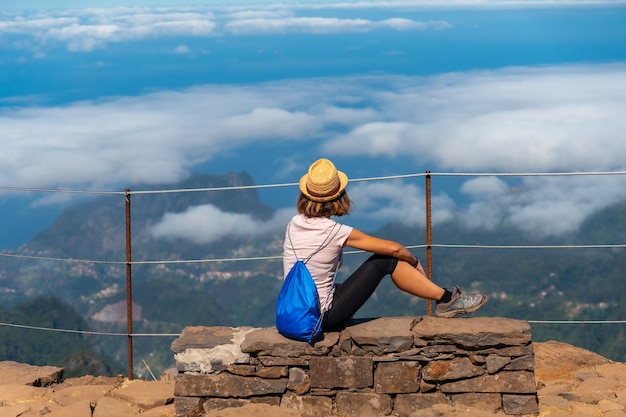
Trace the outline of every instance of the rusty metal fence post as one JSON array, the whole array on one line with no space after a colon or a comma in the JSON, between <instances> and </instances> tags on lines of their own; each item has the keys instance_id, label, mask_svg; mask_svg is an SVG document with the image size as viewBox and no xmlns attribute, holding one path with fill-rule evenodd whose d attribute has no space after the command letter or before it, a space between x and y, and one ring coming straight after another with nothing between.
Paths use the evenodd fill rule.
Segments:
<instances>
[{"instance_id":1,"label":"rusty metal fence post","mask_svg":"<svg viewBox=\"0 0 626 417\"><path fill-rule=\"evenodd\" d=\"M131 200L130 189L125 189L126 227L126 285L127 319L128 354L128 379L133 380L133 323L132 308L133 304L132 295L132 251L131 228Z\"/></svg>"},{"instance_id":2,"label":"rusty metal fence post","mask_svg":"<svg viewBox=\"0 0 626 417\"><path fill-rule=\"evenodd\" d=\"M428 278L432 281L432 228L431 205L431 171L427 169L425 179L425 189L426 211L426 223L425 227L426 231L426 273ZM432 317L432 300L427 300L427 315Z\"/></svg>"}]
</instances>

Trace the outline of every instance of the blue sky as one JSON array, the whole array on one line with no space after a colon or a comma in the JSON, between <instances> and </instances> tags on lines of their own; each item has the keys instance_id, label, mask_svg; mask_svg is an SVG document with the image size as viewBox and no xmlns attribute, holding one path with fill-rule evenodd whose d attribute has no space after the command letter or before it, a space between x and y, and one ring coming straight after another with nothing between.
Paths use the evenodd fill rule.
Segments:
<instances>
[{"instance_id":1,"label":"blue sky","mask_svg":"<svg viewBox=\"0 0 626 417\"><path fill-rule=\"evenodd\" d=\"M316 157L329 157L352 178L432 172L626 171L626 2L459 1L239 2L196 1L191 3L156 1L54 1L29 0L0 8L0 186L116 190L138 183L173 183L194 172L247 171L258 184L294 183ZM626 197L623 177L465 178L435 180L434 222L460 218L469 226L490 228L503 222L537 234L554 235L576 229L589 214ZM356 208L348 221L366 229L396 219L411 225L423 223L423 180L354 183L349 187ZM168 215L154 232L157 237L177 236L206 242L226 232L244 234L277 226L291 213L295 190L262 191L263 200L279 210L275 220L264 225L207 207ZM74 195L0 193L1 249L24 243L48 224Z\"/></svg>"}]
</instances>

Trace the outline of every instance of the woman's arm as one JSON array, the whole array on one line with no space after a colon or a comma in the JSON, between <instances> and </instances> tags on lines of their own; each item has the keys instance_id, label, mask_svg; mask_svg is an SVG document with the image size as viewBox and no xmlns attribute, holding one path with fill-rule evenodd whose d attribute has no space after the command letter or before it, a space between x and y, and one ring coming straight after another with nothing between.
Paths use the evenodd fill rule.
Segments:
<instances>
[{"instance_id":1,"label":"woman's arm","mask_svg":"<svg viewBox=\"0 0 626 417\"><path fill-rule=\"evenodd\" d=\"M411 253L406 247L397 242L378 238L367 234L356 229L353 229L346 241L346 246L378 254L391 256L407 262L417 268L422 268L418 264L418 258Z\"/></svg>"}]
</instances>

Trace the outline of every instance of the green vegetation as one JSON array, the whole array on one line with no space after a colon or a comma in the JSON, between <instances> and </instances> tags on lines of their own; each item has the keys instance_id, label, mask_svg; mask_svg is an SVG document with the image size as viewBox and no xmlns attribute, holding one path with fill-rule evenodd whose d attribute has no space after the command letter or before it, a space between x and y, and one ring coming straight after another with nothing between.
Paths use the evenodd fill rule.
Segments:
<instances>
[{"instance_id":1,"label":"green vegetation","mask_svg":"<svg viewBox=\"0 0 626 417\"><path fill-rule=\"evenodd\" d=\"M552 324L546 321L626 320L626 306L621 299L626 290L623 272L626 268L625 248L493 249L434 247L432 255L434 280L444 286L458 285L467 290L478 290L490 295L490 301L478 314L484 316L501 316L531 321L534 341L558 340L589 349L614 360L625 361L626 324ZM126 334L125 309L105 318L103 313L126 298L126 281L123 200L104 196L67 209L50 228L16 252L24 254L114 261L110 263L40 261L29 259L0 258L0 300L6 308L0 312L1 322L36 326ZM273 326L275 301L281 285L282 264L276 260L246 262L170 263L136 265L133 269L133 301L140 309L133 322L133 333L164 334L169 336L134 337L134 364L138 371L144 359L156 375L174 364L170 345L173 339L184 327L193 325L248 326ZM261 204L252 189L234 193L188 193L140 195L133 199L133 257L134 261L264 257L281 254L283 230L257 237L227 239L202 245L180 240L153 240L147 231L149 225L157 223L165 212L180 212L192 205L213 204L225 211L235 211L265 220L272 210ZM0 328L0 359L39 364L68 366L70 373L125 373L123 364L127 358L127 338L123 336L88 336L6 327ZM626 239L626 203L619 203L592 216L576 233L547 239L528 235L504 225L489 231L467 228L453 222L436 226L433 231L434 244L499 245L567 245L623 243ZM384 280L374 295L358 313L356 318L426 314L426 303L398 291L389 280ZM198 175L173 188L215 187L252 182L244 174L229 174L221 177ZM423 245L426 231L390 224L373 233L409 245ZM364 260L364 254L347 254L338 280L343 279ZM425 251L421 249L414 252L425 262Z\"/></svg>"},{"instance_id":2,"label":"green vegetation","mask_svg":"<svg viewBox=\"0 0 626 417\"><path fill-rule=\"evenodd\" d=\"M60 366L65 368L65 375L70 377L89 373L97 375L112 375L112 368L98 355L94 353L99 349L90 336L77 333L60 332L52 330L45 331L20 327L0 326L0 360L20 362L35 365L45 365ZM70 306L53 297L39 297L29 301L15 306L9 309L0 310L0 321L4 323L52 329L89 330L88 324Z\"/></svg>"}]
</instances>

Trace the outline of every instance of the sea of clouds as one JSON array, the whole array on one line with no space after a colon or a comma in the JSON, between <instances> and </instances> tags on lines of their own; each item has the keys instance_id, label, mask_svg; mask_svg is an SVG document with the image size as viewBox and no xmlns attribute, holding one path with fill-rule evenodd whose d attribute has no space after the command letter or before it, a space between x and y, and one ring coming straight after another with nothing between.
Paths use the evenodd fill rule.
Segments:
<instances>
[{"instance_id":1,"label":"sea of clouds","mask_svg":"<svg viewBox=\"0 0 626 417\"><path fill-rule=\"evenodd\" d=\"M434 171L453 173L508 173L625 172L626 139L626 63L614 62L503 68L421 76L369 75L296 79L250 84L200 85L178 90L162 90L130 97L103 97L60 105L5 106L0 112L0 184L33 187L81 187L100 190L128 183L172 183L186 177L197 166L227 153L244 151L250 146L303 143L330 157L349 158L357 163L360 158L412 158L418 166L427 166ZM396 30L447 30L449 23L395 18L379 20L300 16L291 8L261 7L247 11L230 8L122 8L3 13L0 26L4 46L23 50L27 54L44 60L51 46L64 45L70 52L87 53L114 43L170 36L214 36L271 33L338 33L347 31ZM457 190L470 201L461 208L446 191L437 191L434 197L434 223L460 218L470 227L490 228L506 223L539 235L554 235L575 230L591 213L626 198L626 175L520 176L513 187L506 176L469 176ZM282 224L294 208L278 207L277 218L265 224L208 206L167 214L153 230L155 237L175 236L205 242L220 238L224 234L260 233ZM353 215L356 219L368 217L414 225L424 224L424 188L413 181L362 181L350 185L350 195L358 204ZM275 179L295 182L311 162L297 155L283 155L283 169ZM47 196L38 203L54 201L58 196ZM189 51L181 43L179 53Z\"/></svg>"}]
</instances>

